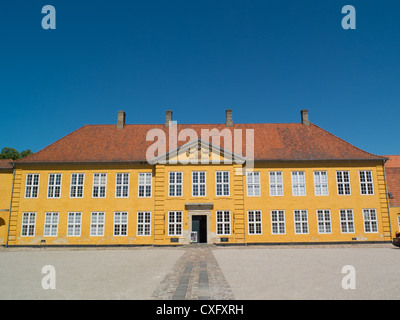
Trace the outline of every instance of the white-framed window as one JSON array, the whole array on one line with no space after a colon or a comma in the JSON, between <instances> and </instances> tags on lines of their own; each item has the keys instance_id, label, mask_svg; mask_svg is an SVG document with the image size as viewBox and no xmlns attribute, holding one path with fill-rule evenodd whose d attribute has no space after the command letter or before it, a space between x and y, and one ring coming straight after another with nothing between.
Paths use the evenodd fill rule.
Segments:
<instances>
[{"instance_id":1,"label":"white-framed window","mask_svg":"<svg viewBox=\"0 0 400 320\"><path fill-rule=\"evenodd\" d=\"M107 174L105 173L94 173L93 178L93 192L92 194L93 198L105 198L106 196L106 190L107 178Z\"/></svg>"},{"instance_id":2,"label":"white-framed window","mask_svg":"<svg viewBox=\"0 0 400 320\"><path fill-rule=\"evenodd\" d=\"M104 236L105 212L91 212L91 218L90 235L93 236Z\"/></svg>"},{"instance_id":3,"label":"white-framed window","mask_svg":"<svg viewBox=\"0 0 400 320\"><path fill-rule=\"evenodd\" d=\"M125 236L127 235L128 223L128 212L114 212L114 236Z\"/></svg>"},{"instance_id":4,"label":"white-framed window","mask_svg":"<svg viewBox=\"0 0 400 320\"><path fill-rule=\"evenodd\" d=\"M67 230L67 236L80 236L81 234L81 221L82 213L80 212L70 212L68 213Z\"/></svg>"},{"instance_id":5,"label":"white-framed window","mask_svg":"<svg viewBox=\"0 0 400 320\"><path fill-rule=\"evenodd\" d=\"M204 171L192 171L192 196L206 196L206 172Z\"/></svg>"},{"instance_id":6,"label":"white-framed window","mask_svg":"<svg viewBox=\"0 0 400 320\"><path fill-rule=\"evenodd\" d=\"M249 235L262 234L262 218L261 211L259 210L250 210L252 211L248 211L248 231Z\"/></svg>"},{"instance_id":7,"label":"white-framed window","mask_svg":"<svg viewBox=\"0 0 400 320\"><path fill-rule=\"evenodd\" d=\"M341 232L342 233L354 233L354 221L353 210L351 209L341 209L340 212Z\"/></svg>"},{"instance_id":8,"label":"white-framed window","mask_svg":"<svg viewBox=\"0 0 400 320\"><path fill-rule=\"evenodd\" d=\"M317 210L317 217L318 229L318 233L323 234L328 233L332 233L331 220L331 215L330 210Z\"/></svg>"},{"instance_id":9,"label":"white-framed window","mask_svg":"<svg viewBox=\"0 0 400 320\"><path fill-rule=\"evenodd\" d=\"M314 171L314 179L315 195L318 196L325 195L329 195L328 186L327 171Z\"/></svg>"},{"instance_id":10,"label":"white-framed window","mask_svg":"<svg viewBox=\"0 0 400 320\"><path fill-rule=\"evenodd\" d=\"M137 236L147 236L151 235L151 212L138 212L137 215Z\"/></svg>"},{"instance_id":11,"label":"white-framed window","mask_svg":"<svg viewBox=\"0 0 400 320\"><path fill-rule=\"evenodd\" d=\"M171 236L181 236L182 234L182 211L169 211L168 216L168 235Z\"/></svg>"},{"instance_id":12,"label":"white-framed window","mask_svg":"<svg viewBox=\"0 0 400 320\"><path fill-rule=\"evenodd\" d=\"M400 232L400 216L397 217L398 223L398 229Z\"/></svg>"},{"instance_id":13,"label":"white-framed window","mask_svg":"<svg viewBox=\"0 0 400 320\"><path fill-rule=\"evenodd\" d=\"M216 171L216 195L219 196L228 196L230 195L229 180L229 171Z\"/></svg>"},{"instance_id":14,"label":"white-framed window","mask_svg":"<svg viewBox=\"0 0 400 320\"><path fill-rule=\"evenodd\" d=\"M338 195L349 195L351 194L350 181L349 175L349 171L336 171L337 183L337 187Z\"/></svg>"},{"instance_id":15,"label":"white-framed window","mask_svg":"<svg viewBox=\"0 0 400 320\"><path fill-rule=\"evenodd\" d=\"M283 175L282 171L270 171L269 174L269 180L270 196L283 196Z\"/></svg>"},{"instance_id":16,"label":"white-framed window","mask_svg":"<svg viewBox=\"0 0 400 320\"><path fill-rule=\"evenodd\" d=\"M59 213L57 212L47 212L45 213L44 232L44 236L57 236L58 232L58 227Z\"/></svg>"},{"instance_id":17,"label":"white-framed window","mask_svg":"<svg viewBox=\"0 0 400 320\"><path fill-rule=\"evenodd\" d=\"M373 195L374 193L373 182L372 175L372 171L359 171L360 186L361 194L364 195Z\"/></svg>"},{"instance_id":18,"label":"white-framed window","mask_svg":"<svg viewBox=\"0 0 400 320\"><path fill-rule=\"evenodd\" d=\"M230 221L230 211L217 211L216 214L216 219L217 235L229 235L231 234Z\"/></svg>"},{"instance_id":19,"label":"white-framed window","mask_svg":"<svg viewBox=\"0 0 400 320\"><path fill-rule=\"evenodd\" d=\"M81 198L83 197L84 185L84 173L72 173L71 175L70 194L70 198Z\"/></svg>"},{"instance_id":20,"label":"white-framed window","mask_svg":"<svg viewBox=\"0 0 400 320\"><path fill-rule=\"evenodd\" d=\"M377 218L376 209L363 209L364 229L365 233L377 233L378 231L378 225Z\"/></svg>"},{"instance_id":21,"label":"white-framed window","mask_svg":"<svg viewBox=\"0 0 400 320\"><path fill-rule=\"evenodd\" d=\"M181 172L169 172L169 196L172 197L180 197L182 196L183 184L183 173Z\"/></svg>"},{"instance_id":22,"label":"white-framed window","mask_svg":"<svg viewBox=\"0 0 400 320\"><path fill-rule=\"evenodd\" d=\"M152 173L150 172L147 172L143 173L139 173L138 184L138 197L151 197L152 195Z\"/></svg>"},{"instance_id":23,"label":"white-framed window","mask_svg":"<svg viewBox=\"0 0 400 320\"><path fill-rule=\"evenodd\" d=\"M61 192L61 183L62 175L60 174L49 174L48 187L48 195L47 193L48 198L60 198Z\"/></svg>"},{"instance_id":24,"label":"white-framed window","mask_svg":"<svg viewBox=\"0 0 400 320\"><path fill-rule=\"evenodd\" d=\"M128 198L129 196L129 177L130 177L129 173L118 173L117 172L116 177L115 198Z\"/></svg>"},{"instance_id":25,"label":"white-framed window","mask_svg":"<svg viewBox=\"0 0 400 320\"><path fill-rule=\"evenodd\" d=\"M260 180L260 172L256 172L252 171L254 172L248 172L246 173L247 191L247 196L259 196L261 195Z\"/></svg>"},{"instance_id":26,"label":"white-framed window","mask_svg":"<svg viewBox=\"0 0 400 320\"><path fill-rule=\"evenodd\" d=\"M40 175L38 174L27 174L26 179L25 198L37 198L38 196L39 183L39 179Z\"/></svg>"},{"instance_id":27,"label":"white-framed window","mask_svg":"<svg viewBox=\"0 0 400 320\"><path fill-rule=\"evenodd\" d=\"M294 210L295 234L308 234L308 214L307 210Z\"/></svg>"},{"instance_id":28,"label":"white-framed window","mask_svg":"<svg viewBox=\"0 0 400 320\"><path fill-rule=\"evenodd\" d=\"M303 171L293 171L291 172L292 182L292 195L295 196L305 196L306 194L305 174L305 172Z\"/></svg>"},{"instance_id":29,"label":"white-framed window","mask_svg":"<svg viewBox=\"0 0 400 320\"><path fill-rule=\"evenodd\" d=\"M34 236L35 234L36 214L36 212L24 212L22 218L21 236Z\"/></svg>"},{"instance_id":30,"label":"white-framed window","mask_svg":"<svg viewBox=\"0 0 400 320\"><path fill-rule=\"evenodd\" d=\"M286 233L285 226L285 211L283 210L271 210L271 230L272 234L284 234Z\"/></svg>"}]
</instances>

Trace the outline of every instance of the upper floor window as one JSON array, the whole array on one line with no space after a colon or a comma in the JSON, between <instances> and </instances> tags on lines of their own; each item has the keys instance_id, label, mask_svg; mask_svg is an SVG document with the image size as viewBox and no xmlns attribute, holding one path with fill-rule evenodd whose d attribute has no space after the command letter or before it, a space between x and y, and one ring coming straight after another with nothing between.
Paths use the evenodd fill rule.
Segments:
<instances>
[{"instance_id":1,"label":"upper floor window","mask_svg":"<svg viewBox=\"0 0 400 320\"><path fill-rule=\"evenodd\" d=\"M25 197L26 198L36 198L38 197L39 179L39 174L27 174L26 182Z\"/></svg>"},{"instance_id":2,"label":"upper floor window","mask_svg":"<svg viewBox=\"0 0 400 320\"><path fill-rule=\"evenodd\" d=\"M360 184L361 194L366 195L373 195L374 193L372 175L372 171L359 171Z\"/></svg>"},{"instance_id":3,"label":"upper floor window","mask_svg":"<svg viewBox=\"0 0 400 320\"><path fill-rule=\"evenodd\" d=\"M93 197L96 198L105 198L106 196L106 190L107 174L105 173L95 173L93 176Z\"/></svg>"},{"instance_id":4,"label":"upper floor window","mask_svg":"<svg viewBox=\"0 0 400 320\"><path fill-rule=\"evenodd\" d=\"M325 171L314 171L314 179L315 195L328 195L328 189L327 172Z\"/></svg>"},{"instance_id":5,"label":"upper floor window","mask_svg":"<svg viewBox=\"0 0 400 320\"><path fill-rule=\"evenodd\" d=\"M152 193L152 174L151 172L148 172L144 173L139 173L138 188L138 197L151 197Z\"/></svg>"},{"instance_id":6,"label":"upper floor window","mask_svg":"<svg viewBox=\"0 0 400 320\"><path fill-rule=\"evenodd\" d=\"M350 184L349 171L338 171L336 172L337 182L337 186L338 194L341 195L350 195L351 193Z\"/></svg>"},{"instance_id":7,"label":"upper floor window","mask_svg":"<svg viewBox=\"0 0 400 320\"><path fill-rule=\"evenodd\" d=\"M192 195L195 196L206 196L206 172L204 171L193 171L192 174Z\"/></svg>"},{"instance_id":8,"label":"upper floor window","mask_svg":"<svg viewBox=\"0 0 400 320\"><path fill-rule=\"evenodd\" d=\"M127 198L129 195L129 173L117 173L116 176L116 183L115 196L118 198Z\"/></svg>"},{"instance_id":9,"label":"upper floor window","mask_svg":"<svg viewBox=\"0 0 400 320\"><path fill-rule=\"evenodd\" d=\"M72 173L71 176L70 195L71 198L81 198L83 197L84 179L84 173Z\"/></svg>"},{"instance_id":10,"label":"upper floor window","mask_svg":"<svg viewBox=\"0 0 400 320\"><path fill-rule=\"evenodd\" d=\"M303 171L293 171L292 174L292 194L295 196L305 196L306 194L305 176L305 172Z\"/></svg>"},{"instance_id":11,"label":"upper floor window","mask_svg":"<svg viewBox=\"0 0 400 320\"><path fill-rule=\"evenodd\" d=\"M229 184L229 171L217 171L216 174L216 195L219 196L228 196L230 195Z\"/></svg>"},{"instance_id":12,"label":"upper floor window","mask_svg":"<svg viewBox=\"0 0 400 320\"><path fill-rule=\"evenodd\" d=\"M280 171L271 171L270 173L269 171L270 196L283 196L283 181L282 172Z\"/></svg>"},{"instance_id":13,"label":"upper floor window","mask_svg":"<svg viewBox=\"0 0 400 320\"><path fill-rule=\"evenodd\" d=\"M247 196L259 196L261 195L260 184L260 172L247 172L246 176L247 184Z\"/></svg>"},{"instance_id":14,"label":"upper floor window","mask_svg":"<svg viewBox=\"0 0 400 320\"><path fill-rule=\"evenodd\" d=\"M62 175L60 174L49 174L48 189L48 198L60 198L61 186L61 181Z\"/></svg>"},{"instance_id":15,"label":"upper floor window","mask_svg":"<svg viewBox=\"0 0 400 320\"><path fill-rule=\"evenodd\" d=\"M182 176L182 172L169 172L169 196L172 197L178 197L182 196L182 182L183 184Z\"/></svg>"}]
</instances>

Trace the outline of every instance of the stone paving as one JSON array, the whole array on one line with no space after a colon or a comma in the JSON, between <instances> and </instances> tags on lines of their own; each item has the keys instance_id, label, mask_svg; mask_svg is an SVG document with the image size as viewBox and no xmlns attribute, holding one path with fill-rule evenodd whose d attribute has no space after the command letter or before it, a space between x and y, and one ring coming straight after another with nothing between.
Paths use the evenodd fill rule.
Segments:
<instances>
[{"instance_id":1,"label":"stone paving","mask_svg":"<svg viewBox=\"0 0 400 320\"><path fill-rule=\"evenodd\" d=\"M152 296L153 299L166 300L231 300L235 298L232 290L225 278L212 251L212 247L205 245L191 245L184 248L185 252L172 269L161 282L159 286L154 292Z\"/></svg>"}]
</instances>

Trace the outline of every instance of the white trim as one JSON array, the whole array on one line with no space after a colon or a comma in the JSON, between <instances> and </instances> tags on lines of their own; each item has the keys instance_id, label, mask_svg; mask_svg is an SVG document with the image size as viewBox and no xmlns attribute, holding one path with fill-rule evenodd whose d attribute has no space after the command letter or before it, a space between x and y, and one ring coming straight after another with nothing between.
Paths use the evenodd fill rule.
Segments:
<instances>
[{"instance_id":1,"label":"white trim","mask_svg":"<svg viewBox=\"0 0 400 320\"><path fill-rule=\"evenodd\" d=\"M31 237L35 236L36 220L36 212L24 212L22 213L21 230L21 237ZM28 215L27 220L28 218L28 221L24 223L24 215L26 214ZM30 228L30 226L33 226L33 234L29 234ZM24 226L26 226L26 234L23 234ZM31 217L33 217L33 222L31 222Z\"/></svg>"},{"instance_id":2,"label":"white trim","mask_svg":"<svg viewBox=\"0 0 400 320\"><path fill-rule=\"evenodd\" d=\"M378 227L378 223L377 210L375 209L362 209L362 213L364 225L364 232L367 233L378 233L379 228ZM370 230L371 231L367 231L367 225L369 226ZM373 220L372 215L376 216L375 217ZM367 217L366 218L366 213L369 216ZM377 229L374 231L375 227Z\"/></svg>"},{"instance_id":3,"label":"white trim","mask_svg":"<svg viewBox=\"0 0 400 320\"><path fill-rule=\"evenodd\" d=\"M269 179L269 195L272 196L284 196L283 174L283 172L281 171L269 171L268 175ZM276 182L271 182L271 178L272 176L275 181ZM279 185L281 188L281 194L279 194L279 187L278 189ZM277 181L278 176L280 176L280 182ZM272 194L271 190L274 190L275 194ZM279 174L279 175L276 174L280 173Z\"/></svg>"},{"instance_id":4,"label":"white trim","mask_svg":"<svg viewBox=\"0 0 400 320\"><path fill-rule=\"evenodd\" d=\"M137 222L136 235L141 237L144 236L151 236L151 211L138 211L137 214ZM139 214L143 214L143 218L142 222L139 222ZM139 234L139 225L143 226L142 227L142 234ZM149 217L149 222L146 222L146 215L150 216ZM146 226L148 226L148 234L146 234Z\"/></svg>"},{"instance_id":5,"label":"white trim","mask_svg":"<svg viewBox=\"0 0 400 320\"><path fill-rule=\"evenodd\" d=\"M256 197L261 196L261 175L260 171L250 171L246 172L246 195L249 197ZM258 183L254 182L254 177L257 176L258 176ZM255 194L255 186L258 186L258 194ZM252 187L252 194L249 193L249 187ZM252 182L249 182L249 176L251 176Z\"/></svg>"},{"instance_id":6,"label":"white trim","mask_svg":"<svg viewBox=\"0 0 400 320\"><path fill-rule=\"evenodd\" d=\"M340 170L336 171L336 176L337 190L337 194L340 195L351 195L351 189L350 172L347 170ZM339 191L339 185L342 185L343 190L343 194L340 194ZM344 173L347 173L348 178L348 182L344 181L345 180ZM338 173L340 173L340 178L342 181L343 182L339 182L338 179ZM348 185L349 191L349 193L346 193L346 185Z\"/></svg>"},{"instance_id":7,"label":"white trim","mask_svg":"<svg viewBox=\"0 0 400 320\"><path fill-rule=\"evenodd\" d=\"M93 211L92 213L91 211L90 229L90 236L104 236L105 224L105 212L103 211ZM101 223L98 222L98 217L101 215L103 218L103 222ZM99 234L99 225L102 225L102 234ZM97 220L94 224L93 219L94 216L96 216L96 220ZM95 232L92 232L92 226L95 226Z\"/></svg>"},{"instance_id":8,"label":"white trim","mask_svg":"<svg viewBox=\"0 0 400 320\"><path fill-rule=\"evenodd\" d=\"M248 210L247 212L248 230L248 234L251 235L261 235L263 234L262 225L262 211L260 210ZM250 221L250 213L252 213L253 217L252 216L253 221ZM253 232L250 232L251 226L252 224L253 228ZM259 213L259 220L257 220L257 213ZM257 229L257 225L259 225L259 232Z\"/></svg>"},{"instance_id":9,"label":"white trim","mask_svg":"<svg viewBox=\"0 0 400 320\"><path fill-rule=\"evenodd\" d=\"M229 197L230 195L230 171L226 170L222 171L215 171L215 188L216 196L219 197ZM222 194L218 195L218 185L221 185L221 188ZM221 182L218 182L217 176L219 172L220 174L221 172ZM228 182L224 181L224 173L228 173L227 178ZM227 185L228 187L228 194L223 194L225 193L225 189L224 186Z\"/></svg>"},{"instance_id":10,"label":"white trim","mask_svg":"<svg viewBox=\"0 0 400 320\"><path fill-rule=\"evenodd\" d=\"M329 188L328 175L327 171L313 171L314 183L314 188L315 196L329 196ZM321 181L321 174L324 173L325 173L326 178L326 182ZM320 190L321 194L317 194L317 185L319 185ZM326 185L326 193L323 193L324 188L321 186L323 186ZM318 174L318 175L315 174L319 173Z\"/></svg>"},{"instance_id":11,"label":"white trim","mask_svg":"<svg viewBox=\"0 0 400 320\"><path fill-rule=\"evenodd\" d=\"M40 178L40 174L38 173L27 173L25 179L26 177L25 185L25 189L24 198L27 199L38 198L39 194ZM33 184L28 185L28 176L32 176L32 183L34 182L34 177L38 175L37 184ZM32 196L33 192L33 187L37 187L36 196L34 197ZM31 188L29 194L29 196L27 196L27 192L29 186Z\"/></svg>"},{"instance_id":12,"label":"white trim","mask_svg":"<svg viewBox=\"0 0 400 320\"><path fill-rule=\"evenodd\" d=\"M139 172L138 175L138 198L151 198L152 196L152 178L153 180L152 172ZM150 195L146 195L146 187L147 187L150 186ZM143 183L141 184L140 181L140 177L141 175L144 176ZM142 185L143 189L143 194L141 197L140 192L140 188ZM147 180L147 176L150 176L150 182L148 185Z\"/></svg>"},{"instance_id":13,"label":"white trim","mask_svg":"<svg viewBox=\"0 0 400 320\"><path fill-rule=\"evenodd\" d=\"M206 197L207 195L207 171L192 171L192 197ZM198 189L198 195L194 195L194 186L197 185ZM204 182L200 182L200 173L204 173ZM196 183L194 183L194 175L196 172L198 182ZM201 186L204 186L204 195L201 194Z\"/></svg>"},{"instance_id":14,"label":"white trim","mask_svg":"<svg viewBox=\"0 0 400 320\"><path fill-rule=\"evenodd\" d=\"M285 210L271 210L270 214L271 216L271 234L274 235L279 235L286 234L286 227L285 214ZM273 225L276 224L277 230L277 232L274 232ZM283 224L284 232L281 232L280 229L281 224ZM276 221L274 221L273 214L274 213L276 213ZM283 213L283 220L280 219L280 213Z\"/></svg>"},{"instance_id":15,"label":"white trim","mask_svg":"<svg viewBox=\"0 0 400 320\"><path fill-rule=\"evenodd\" d=\"M294 228L295 234L309 234L309 227L308 220L309 222L308 215L308 210L302 210L304 209L300 210L295 210L293 211L294 223ZM300 220L296 220L296 212L297 214L298 212ZM300 230L298 233L296 226L300 226ZM304 221L304 217L306 218ZM305 231L306 228L306 233Z\"/></svg>"},{"instance_id":16,"label":"white trim","mask_svg":"<svg viewBox=\"0 0 400 320\"><path fill-rule=\"evenodd\" d=\"M48 179L47 198L50 199L56 199L61 198L62 179L62 174L60 173L49 173L48 175ZM57 187L59 187L59 195L57 196L55 196ZM50 185L50 177L53 176L53 185ZM60 176L60 179L59 184L56 184L57 176ZM51 191L50 190L51 186L53 188L52 191ZM51 192L51 196L50 193L50 192Z\"/></svg>"},{"instance_id":17,"label":"white trim","mask_svg":"<svg viewBox=\"0 0 400 320\"><path fill-rule=\"evenodd\" d=\"M181 171L169 171L168 174L168 197L182 197L183 195L183 172ZM177 176L178 172L180 174L181 182L179 183L175 182L177 181ZM181 194L179 195L177 195L177 186L180 186L181 188ZM172 184L170 179L171 177L171 173L175 174L174 175L174 181ZM171 192L171 186L172 186L174 191L174 195L171 195L170 190Z\"/></svg>"},{"instance_id":18,"label":"white trim","mask_svg":"<svg viewBox=\"0 0 400 320\"><path fill-rule=\"evenodd\" d=\"M81 232L82 216L82 212L78 212L68 212L67 219L67 237L77 237L81 236ZM69 232L69 226L73 227L72 228L72 235L68 234ZM71 214L73 218L73 222L71 222L69 221ZM76 234L76 231L78 225L79 227L79 234ZM78 213L79 215L79 222L76 222Z\"/></svg>"},{"instance_id":19,"label":"white trim","mask_svg":"<svg viewBox=\"0 0 400 320\"><path fill-rule=\"evenodd\" d=\"M305 171L291 171L292 191L292 196L305 196L307 195L306 190L306 182ZM303 176L304 182L299 179L302 175ZM300 190L302 190L302 187L304 187L304 193ZM297 190L298 194L295 194L295 190Z\"/></svg>"},{"instance_id":20,"label":"white trim","mask_svg":"<svg viewBox=\"0 0 400 320\"><path fill-rule=\"evenodd\" d=\"M80 172L82 173L71 173L70 183L69 198L73 199L74 198L83 198L84 196L84 191L85 173ZM78 192L78 187L79 187L82 186L82 196L77 196ZM76 184L72 185L73 175L76 175ZM83 175L83 177L82 184L79 184L79 175ZM76 187L74 194L74 196L71 196L72 188L72 187Z\"/></svg>"},{"instance_id":21,"label":"white trim","mask_svg":"<svg viewBox=\"0 0 400 320\"><path fill-rule=\"evenodd\" d=\"M183 233L183 212L181 211L168 211L168 236L177 236L181 237ZM180 221L177 222L177 213L181 214L180 215ZM178 230L177 226L180 226L180 231L178 234L177 230ZM173 232L171 232L171 225L173 229ZM171 221L171 217L173 216L173 221Z\"/></svg>"},{"instance_id":22,"label":"white trim","mask_svg":"<svg viewBox=\"0 0 400 320\"><path fill-rule=\"evenodd\" d=\"M115 211L114 213L114 217L113 222L114 220L113 227L113 236L120 237L127 236L128 234L128 212L126 211ZM120 226L117 232L116 234L116 226ZM124 220L124 217L126 217L126 221L122 221ZM118 216L118 222L117 219L117 214ZM124 228L123 228L125 225L125 231Z\"/></svg>"},{"instance_id":23,"label":"white trim","mask_svg":"<svg viewBox=\"0 0 400 320\"><path fill-rule=\"evenodd\" d=\"M227 235L227 236L231 235L231 212L228 210L219 210L217 211L216 212L216 234L219 235ZM222 226L222 232L219 232L218 228L218 224ZM221 214L221 221L218 221L218 215ZM229 232L226 232L226 228L227 224L229 227ZM228 213L228 221L226 221L226 213Z\"/></svg>"},{"instance_id":24,"label":"white trim","mask_svg":"<svg viewBox=\"0 0 400 320\"><path fill-rule=\"evenodd\" d=\"M332 227L331 210L327 209L318 209L316 210L318 234L332 234ZM330 231L326 232L327 228L328 224L329 226ZM326 214L328 214L329 219L326 219ZM322 219L320 219L320 212L322 215ZM320 230L320 226L322 226L322 231Z\"/></svg>"},{"instance_id":25,"label":"white trim","mask_svg":"<svg viewBox=\"0 0 400 320\"><path fill-rule=\"evenodd\" d=\"M107 190L107 173L93 173L93 177L92 194L92 198L106 198ZM95 177L96 175L100 175L99 176L98 184L95 184ZM99 195L95 196L94 193L95 187L97 187L99 188L97 194ZM103 185L101 182L101 178L104 174L105 178L105 182ZM104 187L104 197L100 196L101 194L101 187Z\"/></svg>"},{"instance_id":26,"label":"white trim","mask_svg":"<svg viewBox=\"0 0 400 320\"><path fill-rule=\"evenodd\" d=\"M44 224L43 235L45 237L57 237L58 235L59 216L59 212L45 212ZM46 234L46 226L48 226L48 228L49 234ZM50 223L48 220L46 223L46 220L49 215L50 219ZM56 222L53 222L54 216L56 217ZM52 231L54 231L54 226L55 228L55 234L52 234Z\"/></svg>"},{"instance_id":27,"label":"white trim","mask_svg":"<svg viewBox=\"0 0 400 320\"><path fill-rule=\"evenodd\" d=\"M363 195L374 195L374 188L373 179L372 170L359 170L359 178L360 194ZM362 193L362 184L365 184L365 187L366 193ZM361 179L361 173L363 173L364 174L365 182L362 182ZM372 193L369 193L368 187L369 183L372 187ZM367 172L371 173L370 174L371 181L366 181L368 180L367 176Z\"/></svg>"},{"instance_id":28,"label":"white trim","mask_svg":"<svg viewBox=\"0 0 400 320\"><path fill-rule=\"evenodd\" d=\"M353 210L354 209L339 209L340 229L342 234L343 233L345 234L350 233L355 233L354 213ZM349 225L350 223L353 230L351 231L349 231ZM346 227L346 231L343 231L343 225L344 223ZM345 219L342 219L342 214L344 214ZM349 212L351 215L351 219L349 219Z\"/></svg>"},{"instance_id":29,"label":"white trim","mask_svg":"<svg viewBox=\"0 0 400 320\"><path fill-rule=\"evenodd\" d=\"M130 173L124 172L117 172L115 176L115 198L129 198L130 177ZM127 187L127 194L125 197L123 194L123 188L126 187ZM126 185L124 182L124 176L127 175L128 177L128 181ZM121 175L121 183L119 184L117 184L118 179L118 175ZM119 186L121 189L120 196L117 195L117 190Z\"/></svg>"}]
</instances>

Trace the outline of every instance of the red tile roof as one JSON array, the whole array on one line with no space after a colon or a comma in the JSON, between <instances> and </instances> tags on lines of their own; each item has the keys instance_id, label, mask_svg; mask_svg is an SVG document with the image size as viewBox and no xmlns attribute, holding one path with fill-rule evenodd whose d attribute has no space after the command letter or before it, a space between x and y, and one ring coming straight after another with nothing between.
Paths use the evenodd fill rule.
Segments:
<instances>
[{"instance_id":1,"label":"red tile roof","mask_svg":"<svg viewBox=\"0 0 400 320\"><path fill-rule=\"evenodd\" d=\"M242 129L242 155L246 156L246 134L245 129L254 129L254 160L383 160L384 158L364 151L354 146L313 124L306 126L299 123L273 124L236 124L232 127L227 127L223 124L177 124L178 135L182 129L193 129L201 139L201 129L216 129L220 131L224 129L230 130L233 137L235 129ZM122 129L117 129L117 125L86 125L71 133L38 152L17 161L17 163L66 162L127 162L146 161L146 149L155 142L146 140L146 135L150 129L161 129L166 135L168 152L168 129L163 125L148 125L127 125ZM229 146L225 146L221 138L221 145L216 145L234 153ZM182 142L178 141L178 147L190 141L186 140Z\"/></svg>"},{"instance_id":2,"label":"red tile roof","mask_svg":"<svg viewBox=\"0 0 400 320\"><path fill-rule=\"evenodd\" d=\"M11 162L15 160L7 159L0 159L0 169L12 169L12 165Z\"/></svg>"},{"instance_id":3,"label":"red tile roof","mask_svg":"<svg viewBox=\"0 0 400 320\"><path fill-rule=\"evenodd\" d=\"M388 156L385 156L389 158L385 165L385 169L388 193L391 193L392 198L389 197L389 202L390 206L395 207L400 207L400 155L392 155Z\"/></svg>"}]
</instances>

